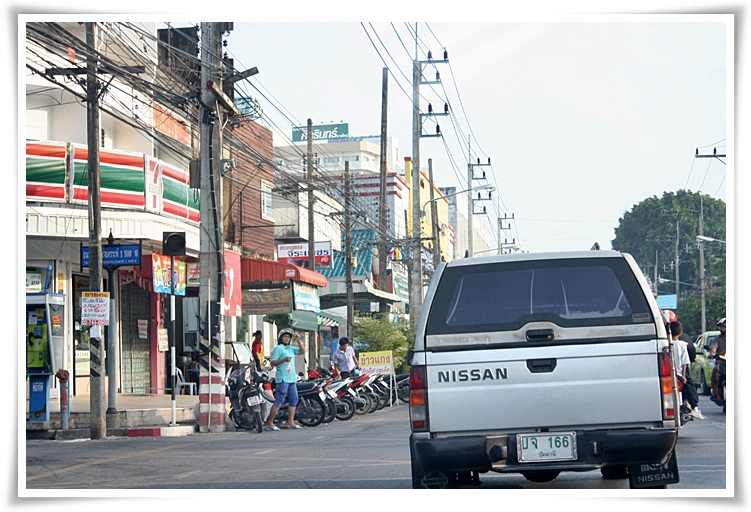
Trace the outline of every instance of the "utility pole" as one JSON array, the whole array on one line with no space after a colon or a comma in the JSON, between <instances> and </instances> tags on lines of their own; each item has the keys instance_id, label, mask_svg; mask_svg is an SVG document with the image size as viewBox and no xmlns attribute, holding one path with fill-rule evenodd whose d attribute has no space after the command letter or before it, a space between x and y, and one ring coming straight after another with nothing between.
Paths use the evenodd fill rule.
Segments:
<instances>
[{"instance_id":1,"label":"utility pole","mask_svg":"<svg viewBox=\"0 0 751 512\"><path fill-rule=\"evenodd\" d=\"M427 135L422 133L422 117L427 116L449 115L448 104L444 104L444 113L434 113L430 104L428 114L420 114L419 101L420 96L419 86L423 84L440 84L440 74L437 72L435 82L422 81L422 69L424 65L448 62L448 53L444 50L443 61L433 59L430 50L426 61L419 61L417 57L418 50L417 27L416 23L415 28L415 58L413 62L413 120L412 191L412 284L410 288L410 319L413 324L417 323L421 312L423 291L422 278L422 239L420 217L420 151L419 142L421 137L441 137L440 126L436 125L436 134Z\"/></svg>"},{"instance_id":2,"label":"utility pole","mask_svg":"<svg viewBox=\"0 0 751 512\"><path fill-rule=\"evenodd\" d=\"M387 219L386 217L388 209L387 200L387 176L388 172L387 151L387 120L388 88L388 68L384 66L382 76L382 101L381 124L380 153L380 174L379 203L379 242L378 246L379 272L378 286L383 291L393 291L386 286L387 280ZM387 313L387 304L386 300L382 298L379 302L379 313Z\"/></svg>"},{"instance_id":3,"label":"utility pole","mask_svg":"<svg viewBox=\"0 0 751 512\"><path fill-rule=\"evenodd\" d=\"M345 207L344 211L345 235L346 242L345 251L346 286L347 296L347 336L350 340L354 340L354 297L352 277L352 244L351 221L351 199L349 162L345 160L344 183L344 189Z\"/></svg>"},{"instance_id":4,"label":"utility pole","mask_svg":"<svg viewBox=\"0 0 751 512\"><path fill-rule=\"evenodd\" d=\"M412 170L412 228L411 237L412 283L410 287L410 322L416 326L420 316L422 305L422 246L420 230L420 159L419 140L421 132L421 125L419 113L419 88L421 77L421 66L416 57L413 63L413 125Z\"/></svg>"},{"instance_id":5,"label":"utility pole","mask_svg":"<svg viewBox=\"0 0 751 512\"><path fill-rule=\"evenodd\" d=\"M200 313L202 326L199 393L200 399L199 430L203 432L225 432L225 392L222 385L224 370L224 327L220 309L223 292L223 243L221 174L219 166L222 155L222 141L219 105L222 73L220 68L221 38L220 23L202 22L201 30L200 151L200 183L201 187L200 208L201 227L200 234L200 260L201 276L199 290Z\"/></svg>"},{"instance_id":6,"label":"utility pole","mask_svg":"<svg viewBox=\"0 0 751 512\"><path fill-rule=\"evenodd\" d=\"M434 269L436 269L441 262L440 228L439 226L437 212L437 202L434 197L434 187L435 189L433 174L432 163L432 159L428 159L429 176L430 186L431 218L431 226L433 241L433 259Z\"/></svg>"},{"instance_id":7,"label":"utility pole","mask_svg":"<svg viewBox=\"0 0 751 512\"><path fill-rule=\"evenodd\" d=\"M316 268L315 226L314 218L314 204L315 200L313 182L314 167L313 152L313 136L312 119L308 118L307 123L307 177L308 183L307 187L308 193L308 268L314 272ZM309 360L312 363L318 363L317 346L317 339L311 339L309 342Z\"/></svg>"},{"instance_id":8,"label":"utility pole","mask_svg":"<svg viewBox=\"0 0 751 512\"><path fill-rule=\"evenodd\" d=\"M676 229L675 252L675 279L676 301L676 310L678 309L677 304L678 306L680 286L679 280L680 274L679 270L680 266L679 237L680 224L680 220L676 220Z\"/></svg>"},{"instance_id":9,"label":"utility pole","mask_svg":"<svg viewBox=\"0 0 751 512\"><path fill-rule=\"evenodd\" d=\"M468 256L473 257L473 219L475 211L474 204L475 200L473 196L472 187L473 181L478 179L485 179L485 173L483 170L483 176L480 178L475 177L474 172L474 167L479 166L490 166L490 158L488 158L487 164L480 164L479 157L476 164L471 163L471 156L467 159L470 160L468 164L468 184L469 188L468 195ZM469 137L468 139L468 152L469 150Z\"/></svg>"},{"instance_id":10,"label":"utility pole","mask_svg":"<svg viewBox=\"0 0 751 512\"><path fill-rule=\"evenodd\" d=\"M704 249L704 245L703 240L699 239L698 241L699 255L700 290L701 296L701 333L706 332L706 295ZM700 192L700 205L699 228L699 236L703 236L703 196Z\"/></svg>"},{"instance_id":11,"label":"utility pole","mask_svg":"<svg viewBox=\"0 0 751 512\"><path fill-rule=\"evenodd\" d=\"M86 22L86 41L90 54L87 60L87 114L88 190L89 250L89 290L93 292L102 292L102 254L101 231L99 148L100 144L99 96L98 65L98 28L96 22ZM104 398L104 372L103 365L105 354L100 328L96 325L94 331L100 335L90 337L91 352L90 357L90 439L100 439L106 437L106 414Z\"/></svg>"}]
</instances>

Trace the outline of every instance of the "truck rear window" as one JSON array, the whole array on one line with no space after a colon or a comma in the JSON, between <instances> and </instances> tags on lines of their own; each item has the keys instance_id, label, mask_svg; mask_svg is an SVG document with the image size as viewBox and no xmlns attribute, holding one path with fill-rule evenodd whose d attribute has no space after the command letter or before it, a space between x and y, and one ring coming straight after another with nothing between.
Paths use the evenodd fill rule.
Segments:
<instances>
[{"instance_id":1,"label":"truck rear window","mask_svg":"<svg viewBox=\"0 0 751 512\"><path fill-rule=\"evenodd\" d=\"M618 258L540 260L520 262L505 262L463 266L447 267L441 277L428 317L427 334L447 334L469 332L515 330L530 322L547 321L565 327L645 323L652 322L651 311L637 280L626 262Z\"/></svg>"}]
</instances>

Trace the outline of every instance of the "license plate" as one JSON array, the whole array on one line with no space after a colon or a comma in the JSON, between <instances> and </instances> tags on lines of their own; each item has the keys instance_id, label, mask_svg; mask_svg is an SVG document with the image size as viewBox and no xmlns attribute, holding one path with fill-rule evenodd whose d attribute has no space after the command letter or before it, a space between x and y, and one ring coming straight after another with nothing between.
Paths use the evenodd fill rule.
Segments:
<instances>
[{"instance_id":1,"label":"license plate","mask_svg":"<svg viewBox=\"0 0 751 512\"><path fill-rule=\"evenodd\" d=\"M547 461L576 460L577 456L575 432L567 432L559 433L523 434L517 435L517 442L518 458L519 462L534 462Z\"/></svg>"},{"instance_id":2,"label":"license plate","mask_svg":"<svg viewBox=\"0 0 751 512\"><path fill-rule=\"evenodd\" d=\"M333 399L337 398L337 394L333 391L331 389L327 389L326 391L329 396Z\"/></svg>"},{"instance_id":3,"label":"license plate","mask_svg":"<svg viewBox=\"0 0 751 512\"><path fill-rule=\"evenodd\" d=\"M250 395L247 400L249 405L252 406L256 405L260 405L262 401L261 397L257 395Z\"/></svg>"},{"instance_id":4,"label":"license plate","mask_svg":"<svg viewBox=\"0 0 751 512\"><path fill-rule=\"evenodd\" d=\"M319 391L319 393L318 394L321 400L324 401L326 400L326 397L323 391Z\"/></svg>"}]
</instances>

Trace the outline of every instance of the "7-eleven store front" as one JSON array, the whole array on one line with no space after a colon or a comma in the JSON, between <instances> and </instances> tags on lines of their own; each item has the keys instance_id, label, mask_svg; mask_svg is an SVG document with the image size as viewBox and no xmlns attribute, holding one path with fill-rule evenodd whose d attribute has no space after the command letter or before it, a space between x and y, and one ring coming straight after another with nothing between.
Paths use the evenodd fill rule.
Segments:
<instances>
[{"instance_id":1,"label":"7-eleven store front","mask_svg":"<svg viewBox=\"0 0 751 512\"><path fill-rule=\"evenodd\" d=\"M116 313L108 329L117 335L118 392L163 393L168 386L169 359L165 341L169 317L169 296L155 290L154 261L161 251L163 233L167 231L186 232L187 263L196 262L199 251L199 190L190 189L188 171L138 153L101 149L100 154L101 217L103 249L110 232L114 238L114 245L138 246L140 265L124 265L110 272L103 271L104 289L114 296ZM82 248L89 246L87 147L70 143L26 142L26 237L25 252L19 260L25 262L26 291L60 293L65 295L63 367L74 377L70 391L76 394L87 393L89 388L89 346L88 329L81 320L81 294L89 289L89 270L82 262ZM185 296L197 295L197 288L185 287Z\"/></svg>"}]
</instances>

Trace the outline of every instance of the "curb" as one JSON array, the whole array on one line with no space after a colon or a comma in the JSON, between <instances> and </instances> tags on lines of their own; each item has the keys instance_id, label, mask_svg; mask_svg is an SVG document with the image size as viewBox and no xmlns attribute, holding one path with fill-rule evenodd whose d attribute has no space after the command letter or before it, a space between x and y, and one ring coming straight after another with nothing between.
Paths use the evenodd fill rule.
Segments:
<instances>
[{"instance_id":1,"label":"curb","mask_svg":"<svg viewBox=\"0 0 751 512\"><path fill-rule=\"evenodd\" d=\"M197 431L198 425L177 425L175 426L153 427L128 427L107 429L106 437L172 437L187 436L192 434ZM91 434L90 429L79 429L26 430L26 440L53 440L64 441L90 439Z\"/></svg>"}]
</instances>

